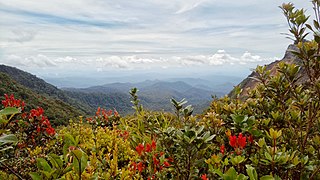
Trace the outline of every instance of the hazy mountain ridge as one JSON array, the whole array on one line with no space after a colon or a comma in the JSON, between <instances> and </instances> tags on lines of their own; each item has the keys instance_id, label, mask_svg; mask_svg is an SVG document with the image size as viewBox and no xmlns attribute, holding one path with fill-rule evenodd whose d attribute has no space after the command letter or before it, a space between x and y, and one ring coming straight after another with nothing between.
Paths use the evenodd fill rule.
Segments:
<instances>
[{"instance_id":1,"label":"hazy mountain ridge","mask_svg":"<svg viewBox=\"0 0 320 180\"><path fill-rule=\"evenodd\" d=\"M53 85L48 83L42 79L32 74L13 67L2 65L0 65L0 72L6 73L8 75L17 82L23 86L29 88L37 93L43 94L62 101L73 106L78 109L78 111L82 112L86 114L92 112L92 109L84 104L77 102L78 101L67 96L64 92Z\"/></svg>"},{"instance_id":2,"label":"hazy mountain ridge","mask_svg":"<svg viewBox=\"0 0 320 180\"><path fill-rule=\"evenodd\" d=\"M20 84L12 78L6 73L0 72L0 89L1 99L4 94L14 94L16 98L20 98L24 100L26 104L26 109L29 110L35 108L39 106L45 110L45 115L48 116L49 120L54 120L53 123L57 125L60 124L67 124L68 120L71 118L77 117L85 113L67 103L59 99L51 97L43 93L36 92L32 89Z\"/></svg>"},{"instance_id":3,"label":"hazy mountain ridge","mask_svg":"<svg viewBox=\"0 0 320 180\"><path fill-rule=\"evenodd\" d=\"M64 88L60 89L38 77L29 73L16 68L3 65L0 65L0 72L6 73L11 78L22 86L29 89L34 93L41 95L58 102L62 102L73 107L78 114L86 115L94 113L97 107L102 107L108 109L115 109L124 115L133 112L131 105L129 92L131 88L136 87L140 90L138 94L142 104L146 109L153 110L157 110L172 111L172 106L169 99L173 98L180 100L184 98L195 107L195 112L200 113L208 107L211 101L212 94L221 97L228 92L224 90L231 88L232 84L230 82L227 86L219 85L215 86L218 90L220 86L222 86L221 91L213 91L213 83L210 81L198 78L171 78L166 81L162 80L150 80L134 83L111 83L98 86L94 86L86 88ZM217 77L216 82L223 81ZM4 88L3 93L7 93Z\"/></svg>"},{"instance_id":4,"label":"hazy mountain ridge","mask_svg":"<svg viewBox=\"0 0 320 180\"><path fill-rule=\"evenodd\" d=\"M92 99L95 99L101 103L106 103L100 101L114 95L120 98L124 104L118 106L126 108L127 110L128 106L126 103L130 104L130 98L128 94L131 88L136 87L139 89L138 95L141 101L141 104L146 108L152 110L159 110L172 111L172 106L170 103L170 99L173 98L180 100L184 98L189 101L189 104L192 104L195 108L195 112L200 113L208 107L210 103L212 95L220 96L225 95L221 92L216 92L210 91L206 89L195 87L189 84L182 81L178 81L170 82L158 80L147 80L142 82L136 83L112 83L99 86L95 86L86 88L63 88L68 94L74 98L79 100L77 97L78 95L81 101L88 104L92 104ZM87 97L87 98L82 99L81 94ZM96 96L103 96L106 98L99 98ZM88 102L84 102L87 100ZM108 107L108 100L107 105Z\"/></svg>"}]
</instances>

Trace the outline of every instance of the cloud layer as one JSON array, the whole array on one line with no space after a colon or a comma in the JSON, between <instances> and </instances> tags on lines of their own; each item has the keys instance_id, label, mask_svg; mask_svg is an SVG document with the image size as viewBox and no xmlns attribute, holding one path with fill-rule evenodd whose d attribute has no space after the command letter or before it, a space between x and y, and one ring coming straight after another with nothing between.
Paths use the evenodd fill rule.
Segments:
<instances>
[{"instance_id":1,"label":"cloud layer","mask_svg":"<svg viewBox=\"0 0 320 180\"><path fill-rule=\"evenodd\" d=\"M286 22L279 8L280 2L276 0L262 0L258 1L248 0L239 1L195 0L173 0L169 1L155 0L128 1L124 0L111 1L101 0L68 0L56 2L47 0L37 1L13 0L0 0L0 52L0 63L26 67L80 67L111 67L117 69L146 68L156 66L165 68L170 67L211 66L217 66L225 64L253 64L263 63L271 59L268 57L282 56L289 42L280 33L287 32ZM297 7L305 7L312 13L309 3L293 0Z\"/></svg>"},{"instance_id":2,"label":"cloud layer","mask_svg":"<svg viewBox=\"0 0 320 180\"><path fill-rule=\"evenodd\" d=\"M197 67L217 66L226 65L242 65L247 64L251 66L260 63L266 64L280 58L263 58L257 55L253 55L248 52L243 53L240 57L235 57L229 54L224 50L218 50L217 52L211 55L204 55L182 56L173 56L165 58L149 58L141 56L136 55L128 56L112 56L102 57L94 59L79 59L68 56L64 57L54 58L50 58L44 55L40 54L35 56L31 56L23 57L15 55L11 55L4 57L3 63L7 65L17 66L23 69L28 68L66 68L64 67L83 68L95 69L98 71L114 69L139 69L162 68L166 68Z\"/></svg>"}]
</instances>

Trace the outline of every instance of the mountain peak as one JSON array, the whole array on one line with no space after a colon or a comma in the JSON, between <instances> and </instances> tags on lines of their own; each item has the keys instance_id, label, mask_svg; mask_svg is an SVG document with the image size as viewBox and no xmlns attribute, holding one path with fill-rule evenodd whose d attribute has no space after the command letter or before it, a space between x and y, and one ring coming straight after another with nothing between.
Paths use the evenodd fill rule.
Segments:
<instances>
[{"instance_id":1,"label":"mountain peak","mask_svg":"<svg viewBox=\"0 0 320 180\"><path fill-rule=\"evenodd\" d=\"M276 68L280 62L283 62L291 64L293 63L296 64L301 64L301 60L293 54L294 51L298 51L298 49L296 45L294 44L290 44L287 49L285 53L283 58L281 60L277 60L269 64L265 65L266 66L266 70L270 70L271 71L270 75L272 76L273 75L277 72L277 68ZM255 77L257 75L255 71L254 71L238 85L243 90L241 94L239 95L243 98L245 98L248 94L249 91L253 89L257 86L258 82L251 77ZM235 96L234 91L233 89L228 95L228 96L233 98ZM305 81L305 78L301 78L300 82L301 81ZM305 77L303 76L305 75L301 74L302 77Z\"/></svg>"}]
</instances>

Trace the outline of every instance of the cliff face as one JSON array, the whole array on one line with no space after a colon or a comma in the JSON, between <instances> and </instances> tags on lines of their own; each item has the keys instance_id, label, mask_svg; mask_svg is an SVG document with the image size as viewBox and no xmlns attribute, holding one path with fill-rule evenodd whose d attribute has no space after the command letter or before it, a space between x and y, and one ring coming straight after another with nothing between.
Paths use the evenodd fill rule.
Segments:
<instances>
[{"instance_id":1,"label":"cliff face","mask_svg":"<svg viewBox=\"0 0 320 180\"><path fill-rule=\"evenodd\" d=\"M281 60L277 60L267 65L266 66L266 70L270 70L271 71L270 75L272 76L273 75L277 72L277 65L281 62L289 63L293 63L299 65L301 64L301 60L295 56L292 52L293 51L298 51L298 49L295 45L291 44L292 45L289 45L286 51L284 56ZM242 93L239 95L243 98L245 98L250 90L255 88L256 87L258 82L251 77L255 77L257 75L255 71L254 71L237 86L240 86L242 90L243 89ZM301 72L300 70L300 75L302 76L299 81L301 82L306 81L306 77L302 70ZM233 89L228 95L229 97L234 98L235 94Z\"/></svg>"}]
</instances>

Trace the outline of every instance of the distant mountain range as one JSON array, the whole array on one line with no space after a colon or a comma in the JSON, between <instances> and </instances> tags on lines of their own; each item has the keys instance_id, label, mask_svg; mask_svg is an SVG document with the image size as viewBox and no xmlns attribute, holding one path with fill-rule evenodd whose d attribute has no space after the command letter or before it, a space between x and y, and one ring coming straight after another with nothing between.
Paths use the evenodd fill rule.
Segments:
<instances>
[{"instance_id":1,"label":"distant mountain range","mask_svg":"<svg viewBox=\"0 0 320 180\"><path fill-rule=\"evenodd\" d=\"M136 83L113 83L85 88L58 88L54 85L50 84L34 75L16 68L3 65L0 65L0 79L1 83L0 90L0 95L13 93L18 98L24 99L29 106L28 108L34 108L38 105L43 107L48 113L49 118L61 120L55 124L65 123L66 120L82 115L92 115L95 111L97 107L102 107L106 109L115 109L123 115L125 115L133 112L130 96L129 92L131 88L135 87L139 89L138 95L142 105L149 110L157 110L172 111L172 106L169 99L173 98L180 100L184 98L195 107L195 112L200 113L204 110L209 107L213 95L220 97L228 93L233 87L232 81L227 83L218 77L211 81L198 78L174 78L163 80L148 80Z\"/></svg>"},{"instance_id":2,"label":"distant mountain range","mask_svg":"<svg viewBox=\"0 0 320 180\"><path fill-rule=\"evenodd\" d=\"M210 88L199 87L199 88L186 83L182 81L175 81L171 82L156 80L148 80L138 83L115 83L107 84L99 86L95 86L86 88L62 88L69 96L79 100L78 96L91 96L92 98L82 99L83 103L87 103L94 105L93 101L94 102L101 103L106 103L106 106L110 106L110 99L106 101L102 102L97 98L92 97L94 95L103 95L108 96L112 95L116 97L115 99L120 100L119 103L123 103L123 107L127 110L128 107L124 104L130 104L129 92L131 88L135 87L139 89L139 97L143 106L151 110L160 110L171 111L172 107L170 103L170 99L173 98L180 100L186 98L190 104L194 106L196 112L202 112L210 104L212 95L221 96L225 94L222 92L215 92L208 90Z\"/></svg>"},{"instance_id":3,"label":"distant mountain range","mask_svg":"<svg viewBox=\"0 0 320 180\"><path fill-rule=\"evenodd\" d=\"M29 109L37 108L38 106L42 107L45 111L45 115L48 116L49 120L55 120L55 122L51 122L56 125L66 124L70 118L74 118L86 113L80 109L73 106L61 99L45 93L46 92L42 92L36 91L21 84L6 73L0 72L0 87L1 101L4 94L9 94L7 95L14 94L17 99L23 99L27 105L25 110L31 110ZM30 74L26 74L32 78L32 81L36 81L41 82L37 78L31 77ZM13 71L18 73L22 71L16 69L12 69ZM4 66L0 66L0 69L3 70ZM46 85L45 83L41 85Z\"/></svg>"}]
</instances>

